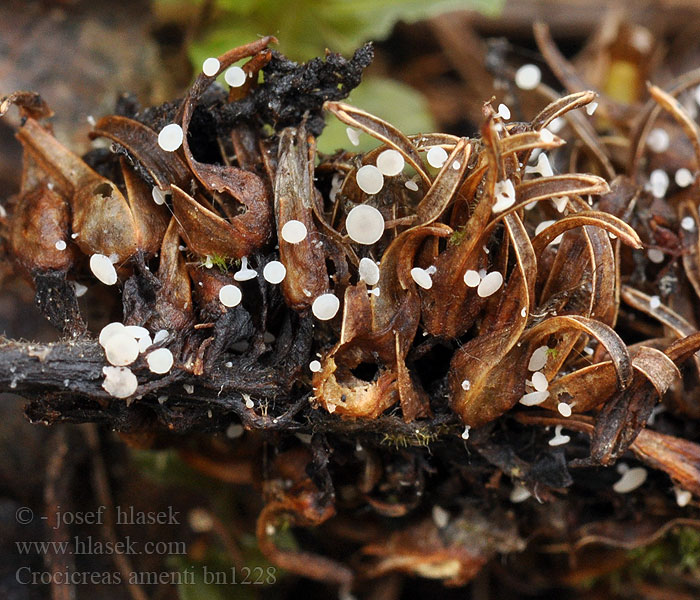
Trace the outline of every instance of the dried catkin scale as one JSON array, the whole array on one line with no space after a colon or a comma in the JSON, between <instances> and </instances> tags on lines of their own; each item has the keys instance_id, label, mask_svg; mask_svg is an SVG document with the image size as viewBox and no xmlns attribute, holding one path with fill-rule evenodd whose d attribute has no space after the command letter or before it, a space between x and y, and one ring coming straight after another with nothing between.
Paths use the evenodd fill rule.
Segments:
<instances>
[{"instance_id":1,"label":"dried catkin scale","mask_svg":"<svg viewBox=\"0 0 700 600\"><path fill-rule=\"evenodd\" d=\"M67 271L73 263L75 256L72 246L61 250L56 244L69 238L69 208L65 200L57 193L43 184L19 195L11 223L10 238L13 254L20 265L29 273L35 270L50 270Z\"/></svg>"},{"instance_id":2,"label":"dried catkin scale","mask_svg":"<svg viewBox=\"0 0 700 600\"><path fill-rule=\"evenodd\" d=\"M90 255L97 253L117 256L121 263L138 251L136 223L126 200L114 184L91 169L77 156L67 149L33 119L28 119L18 133L18 138L25 149L43 170L50 174L57 184L57 190L68 197L72 213L71 229L77 235L75 242L83 253Z\"/></svg>"},{"instance_id":3,"label":"dried catkin scale","mask_svg":"<svg viewBox=\"0 0 700 600\"><path fill-rule=\"evenodd\" d=\"M279 156L274 189L274 202L279 248L279 260L285 268L285 275L280 284L287 304L296 310L308 309L317 297L321 296L328 288L328 278L321 238L318 234L313 219L313 200L314 194L313 177L315 154L315 143L304 127L283 129L279 144Z\"/></svg>"}]
</instances>

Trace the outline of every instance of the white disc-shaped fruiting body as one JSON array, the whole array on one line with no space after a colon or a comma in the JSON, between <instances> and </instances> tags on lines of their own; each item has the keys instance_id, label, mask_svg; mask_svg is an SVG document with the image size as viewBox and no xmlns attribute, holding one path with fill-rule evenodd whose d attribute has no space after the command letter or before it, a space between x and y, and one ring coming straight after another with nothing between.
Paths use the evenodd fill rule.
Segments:
<instances>
[{"instance_id":1,"label":"white disc-shaped fruiting body","mask_svg":"<svg viewBox=\"0 0 700 600\"><path fill-rule=\"evenodd\" d=\"M242 300L242 294L240 290L237 286L230 284L222 286L219 292L219 299L222 304L227 307L230 308L237 306Z\"/></svg>"},{"instance_id":2,"label":"white disc-shaped fruiting body","mask_svg":"<svg viewBox=\"0 0 700 600\"><path fill-rule=\"evenodd\" d=\"M375 261L369 258L364 257L360 261L358 270L359 272L360 279L369 285L375 285L379 282L380 276L379 268Z\"/></svg>"},{"instance_id":3,"label":"white disc-shaped fruiting body","mask_svg":"<svg viewBox=\"0 0 700 600\"><path fill-rule=\"evenodd\" d=\"M349 237L355 242L364 245L371 245L377 242L383 235L385 228L385 222L383 217L379 210L371 206L365 204L356 206L348 213L345 224Z\"/></svg>"},{"instance_id":4,"label":"white disc-shaped fruiting body","mask_svg":"<svg viewBox=\"0 0 700 600\"><path fill-rule=\"evenodd\" d=\"M541 80L541 70L535 64L525 64L516 71L515 78L515 82L517 87L523 90L531 90L537 87Z\"/></svg>"},{"instance_id":5,"label":"white disc-shaped fruiting body","mask_svg":"<svg viewBox=\"0 0 700 600\"><path fill-rule=\"evenodd\" d=\"M220 62L216 57L211 57L203 60L202 70L204 74L209 77L215 76L218 72L220 68Z\"/></svg>"},{"instance_id":6,"label":"white disc-shaped fruiting body","mask_svg":"<svg viewBox=\"0 0 700 600\"><path fill-rule=\"evenodd\" d=\"M448 157L447 151L440 146L434 146L429 149L426 156L428 163L432 166L436 168L441 168L444 164Z\"/></svg>"},{"instance_id":7,"label":"white disc-shaped fruiting body","mask_svg":"<svg viewBox=\"0 0 700 600\"><path fill-rule=\"evenodd\" d=\"M114 285L117 281L117 273L111 260L106 256L102 254L93 254L90 259L89 265L92 272L98 280L106 285Z\"/></svg>"},{"instance_id":8,"label":"white disc-shaped fruiting body","mask_svg":"<svg viewBox=\"0 0 700 600\"><path fill-rule=\"evenodd\" d=\"M338 297L331 293L327 293L321 295L315 299L312 305L312 313L319 320L324 321L332 319L338 312L340 305Z\"/></svg>"},{"instance_id":9,"label":"white disc-shaped fruiting body","mask_svg":"<svg viewBox=\"0 0 700 600\"><path fill-rule=\"evenodd\" d=\"M159 132L158 141L159 146L164 150L168 152L173 152L180 148L184 139L184 134L182 128L179 124L173 123L167 125Z\"/></svg>"},{"instance_id":10,"label":"white disc-shaped fruiting body","mask_svg":"<svg viewBox=\"0 0 700 600\"><path fill-rule=\"evenodd\" d=\"M281 236L284 241L293 244L298 244L306 238L308 233L305 225L301 221L295 220L288 220L282 227L281 232Z\"/></svg>"},{"instance_id":11,"label":"white disc-shaped fruiting body","mask_svg":"<svg viewBox=\"0 0 700 600\"><path fill-rule=\"evenodd\" d=\"M272 260L263 268L263 277L268 283L275 284L281 283L286 278L286 268L284 264L279 261Z\"/></svg>"},{"instance_id":12,"label":"white disc-shaped fruiting body","mask_svg":"<svg viewBox=\"0 0 700 600\"><path fill-rule=\"evenodd\" d=\"M103 389L112 396L118 398L127 398L135 393L138 386L138 382L136 377L130 369L125 367L114 367L106 366L102 369L105 379L102 384Z\"/></svg>"},{"instance_id":13,"label":"white disc-shaped fruiting body","mask_svg":"<svg viewBox=\"0 0 700 600\"><path fill-rule=\"evenodd\" d=\"M387 149L380 153L376 161L376 165L380 172L385 176L394 176L398 174L403 170L405 163L403 156L398 151L391 149Z\"/></svg>"},{"instance_id":14,"label":"white disc-shaped fruiting body","mask_svg":"<svg viewBox=\"0 0 700 600\"><path fill-rule=\"evenodd\" d=\"M384 182L384 177L381 171L374 165L364 165L357 170L356 175L356 181L359 188L364 192L370 195L376 194L382 189Z\"/></svg>"},{"instance_id":15,"label":"white disc-shaped fruiting body","mask_svg":"<svg viewBox=\"0 0 700 600\"><path fill-rule=\"evenodd\" d=\"M174 358L171 351L166 348L159 348L148 354L146 360L150 371L157 374L164 374L170 371L174 362Z\"/></svg>"},{"instance_id":16,"label":"white disc-shaped fruiting body","mask_svg":"<svg viewBox=\"0 0 700 600\"><path fill-rule=\"evenodd\" d=\"M116 366L125 366L134 362L139 354L139 348L138 341L125 331L116 333L108 338L105 343L104 348L106 357L109 363Z\"/></svg>"},{"instance_id":17,"label":"white disc-shaped fruiting body","mask_svg":"<svg viewBox=\"0 0 700 600\"><path fill-rule=\"evenodd\" d=\"M245 83L246 79L246 75L244 70L240 67L236 66L232 66L225 71L224 78L228 85L235 88L240 87Z\"/></svg>"}]
</instances>

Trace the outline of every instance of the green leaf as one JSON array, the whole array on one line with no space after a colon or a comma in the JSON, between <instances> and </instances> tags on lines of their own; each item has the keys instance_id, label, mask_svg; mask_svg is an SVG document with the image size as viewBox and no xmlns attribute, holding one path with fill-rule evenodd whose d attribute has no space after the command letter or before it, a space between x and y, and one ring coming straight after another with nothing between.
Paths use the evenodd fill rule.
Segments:
<instances>
[{"instance_id":1,"label":"green leaf","mask_svg":"<svg viewBox=\"0 0 700 600\"><path fill-rule=\"evenodd\" d=\"M390 122L406 134L434 132L435 125L424 97L411 87L394 80L376 77L367 77L351 94L347 102ZM360 147L351 146L346 133L346 125L329 114L326 127L318 140L318 151L330 154L339 149L365 151L377 146L377 141L365 134L360 134Z\"/></svg>"},{"instance_id":2,"label":"green leaf","mask_svg":"<svg viewBox=\"0 0 700 600\"><path fill-rule=\"evenodd\" d=\"M365 41L385 39L397 21L413 22L446 12L460 10L474 10L495 16L500 10L504 0L438 0L432 3L421 0L300 0L294 3L283 0L217 0L213 24L204 38L193 43L191 53L194 68L198 69L205 58L218 55L223 51L248 42L261 35L274 35L279 38L279 50L293 60L304 60L323 55L325 48L348 55ZM157 3L171 5L177 0L157 0Z\"/></svg>"}]
</instances>

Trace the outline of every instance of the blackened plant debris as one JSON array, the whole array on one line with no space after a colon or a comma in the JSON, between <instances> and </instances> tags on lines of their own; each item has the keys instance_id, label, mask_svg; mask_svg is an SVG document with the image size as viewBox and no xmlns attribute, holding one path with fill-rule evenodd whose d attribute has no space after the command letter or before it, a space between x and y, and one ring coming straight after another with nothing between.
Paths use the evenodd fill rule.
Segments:
<instances>
[{"instance_id":1,"label":"blackened plant debris","mask_svg":"<svg viewBox=\"0 0 700 600\"><path fill-rule=\"evenodd\" d=\"M700 84L692 74L665 88L651 86L643 121L623 124L631 135L626 158L598 132L626 114L611 99L581 86L540 27L537 41L570 92L560 97L527 82L518 94L550 97L531 120L516 120L507 105L484 104L479 134L468 138L439 133L407 135L381 119L342 102L371 58L371 46L362 47L349 62L333 53L299 67L267 48L274 38L263 38L218 57L218 72L199 75L182 100L146 111L102 117L91 135L112 140L118 152L82 159L56 141L46 120L50 113L36 94L16 93L1 101L0 114L17 104L25 120L17 134L25 151L22 191L9 203L1 224L7 259L35 284L37 304L67 338L51 346L6 340L0 346L0 388L26 395L30 420L47 423L92 422L178 448L188 464L231 483L259 483L263 505L254 530L264 554L289 571L351 589L363 580L398 573L440 579L447 585L467 584L498 554L518 553L543 534L573 550L597 524L593 504L609 518L649 506L668 522L697 512L687 505L700 493L700 445L688 422L700 416L697 318L700 266L697 168L700 162L697 124L676 97ZM672 185L657 156L644 158L652 124L663 112L695 150ZM378 140L375 150L317 157L315 139L322 129L323 110L348 125L350 142L362 134ZM93 300L110 294L118 307L108 322L88 333L76 299L85 292ZM302 549L289 550L278 534L291 528L325 532ZM215 77L239 68L228 95L215 87ZM223 446L209 434L227 431L239 435ZM664 431L653 428L661 406ZM596 120L596 102L609 120Z\"/></svg>"}]
</instances>

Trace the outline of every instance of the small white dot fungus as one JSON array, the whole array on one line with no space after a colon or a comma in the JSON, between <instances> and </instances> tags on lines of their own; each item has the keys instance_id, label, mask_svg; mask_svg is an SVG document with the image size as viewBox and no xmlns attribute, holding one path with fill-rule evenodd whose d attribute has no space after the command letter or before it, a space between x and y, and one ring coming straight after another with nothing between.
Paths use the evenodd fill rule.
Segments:
<instances>
[{"instance_id":1,"label":"small white dot fungus","mask_svg":"<svg viewBox=\"0 0 700 600\"><path fill-rule=\"evenodd\" d=\"M289 243L294 244L300 243L302 241L307 237L307 228L301 221L295 220L288 220L283 226L281 230L281 236L283 240Z\"/></svg>"},{"instance_id":2,"label":"small white dot fungus","mask_svg":"<svg viewBox=\"0 0 700 600\"><path fill-rule=\"evenodd\" d=\"M548 381L545 375L541 371L533 372L532 379L532 384L536 391L542 392L548 389Z\"/></svg>"},{"instance_id":3,"label":"small white dot fungus","mask_svg":"<svg viewBox=\"0 0 700 600\"><path fill-rule=\"evenodd\" d=\"M663 262L665 258L664 252L658 249L653 248L648 250L647 255L649 259L652 263L659 264Z\"/></svg>"},{"instance_id":4,"label":"small white dot fungus","mask_svg":"<svg viewBox=\"0 0 700 600\"><path fill-rule=\"evenodd\" d=\"M627 470L623 473L621 478L613 485L613 490L617 493L623 494L632 492L645 483L648 473L646 469L642 467L635 467Z\"/></svg>"},{"instance_id":5,"label":"small white dot fungus","mask_svg":"<svg viewBox=\"0 0 700 600\"><path fill-rule=\"evenodd\" d=\"M557 133L563 129L566 124L566 120L562 117L557 117L551 121L546 127L553 133Z\"/></svg>"},{"instance_id":6,"label":"small white dot fungus","mask_svg":"<svg viewBox=\"0 0 700 600\"><path fill-rule=\"evenodd\" d=\"M432 166L436 168L441 168L444 164L448 157L446 150L440 146L434 146L429 149L426 156L428 163Z\"/></svg>"},{"instance_id":7,"label":"small white dot fungus","mask_svg":"<svg viewBox=\"0 0 700 600\"><path fill-rule=\"evenodd\" d=\"M695 228L695 223L694 219L690 216L685 216L681 221L681 228L687 231L693 231Z\"/></svg>"},{"instance_id":8,"label":"small white dot fungus","mask_svg":"<svg viewBox=\"0 0 700 600\"><path fill-rule=\"evenodd\" d=\"M465 440L469 439L471 426L467 425L466 424L465 428L462 433L461 436L462 439Z\"/></svg>"},{"instance_id":9,"label":"small white dot fungus","mask_svg":"<svg viewBox=\"0 0 700 600\"><path fill-rule=\"evenodd\" d=\"M227 428L225 433L226 433L227 438L232 439L236 439L242 436L245 430L242 425L235 423L231 423Z\"/></svg>"},{"instance_id":10,"label":"small white dot fungus","mask_svg":"<svg viewBox=\"0 0 700 600\"><path fill-rule=\"evenodd\" d=\"M157 186L153 186L152 191L152 199L156 205L163 205L166 201L166 196L164 192Z\"/></svg>"},{"instance_id":11,"label":"small white dot fungus","mask_svg":"<svg viewBox=\"0 0 700 600\"><path fill-rule=\"evenodd\" d=\"M103 327L100 332L98 340L100 345L104 348L106 343L109 338L118 333L124 333L126 328L121 322L112 322Z\"/></svg>"},{"instance_id":12,"label":"small white dot fungus","mask_svg":"<svg viewBox=\"0 0 700 600\"><path fill-rule=\"evenodd\" d=\"M360 279L369 285L375 285L379 282L380 274L379 268L375 261L369 258L365 257L360 260L358 271Z\"/></svg>"},{"instance_id":13,"label":"small white dot fungus","mask_svg":"<svg viewBox=\"0 0 700 600\"><path fill-rule=\"evenodd\" d=\"M394 176L398 174L403 170L405 163L403 156L397 151L393 149L387 149L380 153L376 161L376 166L384 176Z\"/></svg>"},{"instance_id":14,"label":"small white dot fungus","mask_svg":"<svg viewBox=\"0 0 700 600\"><path fill-rule=\"evenodd\" d=\"M240 289L237 286L230 284L222 286L219 292L219 301L225 306L230 308L238 305L242 299L242 294Z\"/></svg>"},{"instance_id":15,"label":"small white dot fungus","mask_svg":"<svg viewBox=\"0 0 700 600\"><path fill-rule=\"evenodd\" d=\"M63 240L59 240L55 242L55 248L60 251L64 251L67 247L67 243Z\"/></svg>"},{"instance_id":16,"label":"small white dot fungus","mask_svg":"<svg viewBox=\"0 0 700 600\"><path fill-rule=\"evenodd\" d=\"M211 57L204 60L202 67L202 71L206 76L211 77L216 75L220 68L220 62L216 57Z\"/></svg>"},{"instance_id":17,"label":"small white dot fungus","mask_svg":"<svg viewBox=\"0 0 700 600\"><path fill-rule=\"evenodd\" d=\"M266 281L272 284L279 284L286 278L286 268L284 264L279 261L272 260L263 268L263 276Z\"/></svg>"},{"instance_id":18,"label":"small white dot fungus","mask_svg":"<svg viewBox=\"0 0 700 600\"><path fill-rule=\"evenodd\" d=\"M310 371L316 373L316 372L320 372L322 368L320 361L316 360L314 360L309 363L309 367Z\"/></svg>"},{"instance_id":19,"label":"small white dot fungus","mask_svg":"<svg viewBox=\"0 0 700 600\"><path fill-rule=\"evenodd\" d=\"M146 360L150 371L157 374L164 374L169 372L173 365L174 359L171 351L166 348L159 348L148 354Z\"/></svg>"},{"instance_id":20,"label":"small white dot fungus","mask_svg":"<svg viewBox=\"0 0 700 600\"><path fill-rule=\"evenodd\" d=\"M665 195L670 183L669 175L663 169L656 169L651 172L649 179L649 183L652 194L655 198L663 198Z\"/></svg>"},{"instance_id":21,"label":"small white dot fungus","mask_svg":"<svg viewBox=\"0 0 700 600\"><path fill-rule=\"evenodd\" d=\"M184 139L184 134L180 124L172 123L165 126L160 132L158 136L158 145L164 150L168 152L173 152L180 148Z\"/></svg>"},{"instance_id":22,"label":"small white dot fungus","mask_svg":"<svg viewBox=\"0 0 700 600\"><path fill-rule=\"evenodd\" d=\"M331 293L326 293L317 297L312 304L312 314L318 319L323 321L332 319L338 312L340 305L338 297Z\"/></svg>"},{"instance_id":23,"label":"small white dot fungus","mask_svg":"<svg viewBox=\"0 0 700 600\"><path fill-rule=\"evenodd\" d=\"M381 171L374 165L364 165L357 170L356 175L356 181L359 188L367 194L372 195L377 193L382 189L384 182L384 177Z\"/></svg>"},{"instance_id":24,"label":"small white dot fungus","mask_svg":"<svg viewBox=\"0 0 700 600\"><path fill-rule=\"evenodd\" d=\"M125 366L134 362L138 357L139 349L137 340L124 331L116 333L108 337L104 345L104 349L107 360L110 364L117 366Z\"/></svg>"},{"instance_id":25,"label":"small white dot fungus","mask_svg":"<svg viewBox=\"0 0 700 600\"><path fill-rule=\"evenodd\" d=\"M92 272L98 280L106 285L114 285L117 281L117 274L112 262L108 257L102 254L93 254L90 259L90 268Z\"/></svg>"},{"instance_id":26,"label":"small white dot fungus","mask_svg":"<svg viewBox=\"0 0 700 600\"><path fill-rule=\"evenodd\" d=\"M661 305L661 301L659 296L657 295L653 295L655 296L651 296L649 300L649 304L650 308L655 309L660 307Z\"/></svg>"},{"instance_id":27,"label":"small white dot fungus","mask_svg":"<svg viewBox=\"0 0 700 600\"><path fill-rule=\"evenodd\" d=\"M75 293L78 298L83 296L88 290L87 286L84 285L76 281L72 281L74 282L71 282L75 289Z\"/></svg>"},{"instance_id":28,"label":"small white dot fungus","mask_svg":"<svg viewBox=\"0 0 700 600\"><path fill-rule=\"evenodd\" d=\"M412 278L417 285L424 289L428 289L432 288L433 283L430 274L426 270L419 267L413 267L410 272Z\"/></svg>"},{"instance_id":29,"label":"small white dot fungus","mask_svg":"<svg viewBox=\"0 0 700 600\"><path fill-rule=\"evenodd\" d=\"M416 182L412 180L407 180L404 185L408 189L412 191L418 191L419 188Z\"/></svg>"},{"instance_id":30,"label":"small white dot fungus","mask_svg":"<svg viewBox=\"0 0 700 600\"><path fill-rule=\"evenodd\" d=\"M498 106L497 114L501 119L506 120L510 119L511 115L511 112L507 105L506 105L502 103Z\"/></svg>"},{"instance_id":31,"label":"small white dot fungus","mask_svg":"<svg viewBox=\"0 0 700 600\"><path fill-rule=\"evenodd\" d=\"M554 136L552 132L548 129L543 127L540 131L540 138L544 143L548 144L553 142L554 140Z\"/></svg>"},{"instance_id":32,"label":"small white dot fungus","mask_svg":"<svg viewBox=\"0 0 700 600\"><path fill-rule=\"evenodd\" d=\"M244 70L240 67L236 66L232 66L225 71L224 78L228 85L235 88L240 87L245 83L246 79L246 75Z\"/></svg>"},{"instance_id":33,"label":"small white dot fungus","mask_svg":"<svg viewBox=\"0 0 700 600\"><path fill-rule=\"evenodd\" d=\"M559 402L557 406L557 410L562 416L567 418L571 416L572 412L571 406L567 403L563 402Z\"/></svg>"},{"instance_id":34,"label":"small white dot fungus","mask_svg":"<svg viewBox=\"0 0 700 600\"><path fill-rule=\"evenodd\" d=\"M652 129L647 138L647 146L653 151L659 153L664 152L669 148L670 142L670 137L666 130L661 128Z\"/></svg>"},{"instance_id":35,"label":"small white dot fungus","mask_svg":"<svg viewBox=\"0 0 700 600\"><path fill-rule=\"evenodd\" d=\"M464 281L467 286L473 288L479 286L481 281L481 277L478 271L472 270L470 269L465 272L464 277Z\"/></svg>"},{"instance_id":36,"label":"small white dot fungus","mask_svg":"<svg viewBox=\"0 0 700 600\"><path fill-rule=\"evenodd\" d=\"M498 271L494 271L487 274L483 277L477 288L477 294L481 297L488 297L495 293L499 289L500 289L503 283L503 275Z\"/></svg>"},{"instance_id":37,"label":"small white dot fungus","mask_svg":"<svg viewBox=\"0 0 700 600\"><path fill-rule=\"evenodd\" d=\"M556 425L555 430L555 436L548 441L549 446L556 446L563 445L569 442L571 438L567 435L562 435L562 425Z\"/></svg>"},{"instance_id":38,"label":"small white dot fungus","mask_svg":"<svg viewBox=\"0 0 700 600\"><path fill-rule=\"evenodd\" d=\"M554 173L546 153L543 152L538 155L536 166L525 166L525 173L535 173L540 175L546 177L552 176Z\"/></svg>"},{"instance_id":39,"label":"small white dot fungus","mask_svg":"<svg viewBox=\"0 0 700 600\"><path fill-rule=\"evenodd\" d=\"M553 202L556 208L559 213L563 213L567 206L569 201L569 196L562 196L554 199L553 198Z\"/></svg>"},{"instance_id":40,"label":"small white dot fungus","mask_svg":"<svg viewBox=\"0 0 700 600\"><path fill-rule=\"evenodd\" d=\"M535 64L525 64L516 71L515 78L515 82L517 87L523 90L531 90L537 87L541 80L541 70Z\"/></svg>"},{"instance_id":41,"label":"small white dot fungus","mask_svg":"<svg viewBox=\"0 0 700 600\"><path fill-rule=\"evenodd\" d=\"M166 329L161 329L154 334L153 339L153 343L156 344L160 343L160 342L165 340L169 337L169 333Z\"/></svg>"},{"instance_id":42,"label":"small white dot fungus","mask_svg":"<svg viewBox=\"0 0 700 600\"><path fill-rule=\"evenodd\" d=\"M432 510L432 517L433 521L438 528L441 529L445 528L449 522L449 514L446 510L439 506L435 505ZM350 600L348 599L339 597L339 600Z\"/></svg>"},{"instance_id":43,"label":"small white dot fungus","mask_svg":"<svg viewBox=\"0 0 700 600\"><path fill-rule=\"evenodd\" d=\"M545 345L537 348L533 353L530 358L528 365L528 371L539 371L546 365L548 356L549 347Z\"/></svg>"},{"instance_id":44,"label":"small white dot fungus","mask_svg":"<svg viewBox=\"0 0 700 600\"><path fill-rule=\"evenodd\" d=\"M346 127L346 133L349 140L353 146L359 146L360 142L359 135L359 131L351 127Z\"/></svg>"},{"instance_id":45,"label":"small white dot fungus","mask_svg":"<svg viewBox=\"0 0 700 600\"><path fill-rule=\"evenodd\" d=\"M521 405L522 404L526 406L533 406L538 405L545 401L550 395L549 391L545 390L546 391L536 391L527 393L522 396L519 401Z\"/></svg>"},{"instance_id":46,"label":"small white dot fungus","mask_svg":"<svg viewBox=\"0 0 700 600\"><path fill-rule=\"evenodd\" d=\"M586 113L590 116L592 116L595 112L598 107L598 102L592 102L585 107Z\"/></svg>"},{"instance_id":47,"label":"small white dot fungus","mask_svg":"<svg viewBox=\"0 0 700 600\"><path fill-rule=\"evenodd\" d=\"M246 256L241 258L241 267L239 271L235 272L233 276L234 280L239 281L247 281L257 277L257 272L254 270L249 268L248 264L248 260Z\"/></svg>"},{"instance_id":48,"label":"small white dot fungus","mask_svg":"<svg viewBox=\"0 0 700 600\"><path fill-rule=\"evenodd\" d=\"M675 182L678 186L683 188L687 187L693 183L695 178L693 174L689 169L685 168L679 168L675 173L674 178Z\"/></svg>"},{"instance_id":49,"label":"small white dot fungus","mask_svg":"<svg viewBox=\"0 0 700 600\"><path fill-rule=\"evenodd\" d=\"M513 503L520 503L526 500L532 496L531 492L524 487L520 485L515 485L510 494L510 501Z\"/></svg>"},{"instance_id":50,"label":"small white dot fungus","mask_svg":"<svg viewBox=\"0 0 700 600\"><path fill-rule=\"evenodd\" d=\"M497 213L510 208L515 202L516 198L515 189L513 183L510 179L505 179L507 180L500 181L495 184L494 191L496 201L492 207L492 212Z\"/></svg>"},{"instance_id":51,"label":"small white dot fungus","mask_svg":"<svg viewBox=\"0 0 700 600\"><path fill-rule=\"evenodd\" d=\"M674 492L677 504L680 507L684 507L688 505L692 498L692 494L688 491L678 487L674 485Z\"/></svg>"},{"instance_id":52,"label":"small white dot fungus","mask_svg":"<svg viewBox=\"0 0 700 600\"><path fill-rule=\"evenodd\" d=\"M470 390L471 386L471 382L469 380L465 379L461 382L461 386L464 391L466 391Z\"/></svg>"},{"instance_id":53,"label":"small white dot fungus","mask_svg":"<svg viewBox=\"0 0 700 600\"><path fill-rule=\"evenodd\" d=\"M127 398L135 392L138 386L138 382L136 377L130 369L125 367L114 367L106 366L102 369L105 379L102 384L103 389L112 396L118 398Z\"/></svg>"},{"instance_id":54,"label":"small white dot fungus","mask_svg":"<svg viewBox=\"0 0 700 600\"><path fill-rule=\"evenodd\" d=\"M385 222L381 212L374 207L364 204L356 206L348 213L345 224L349 237L355 242L364 245L371 245L377 242L383 235L385 228Z\"/></svg>"}]
</instances>

